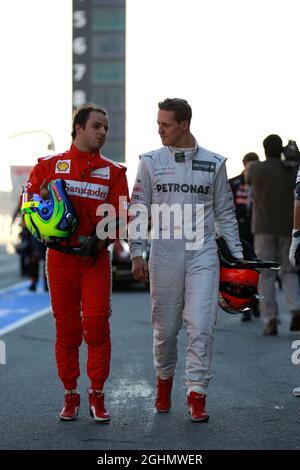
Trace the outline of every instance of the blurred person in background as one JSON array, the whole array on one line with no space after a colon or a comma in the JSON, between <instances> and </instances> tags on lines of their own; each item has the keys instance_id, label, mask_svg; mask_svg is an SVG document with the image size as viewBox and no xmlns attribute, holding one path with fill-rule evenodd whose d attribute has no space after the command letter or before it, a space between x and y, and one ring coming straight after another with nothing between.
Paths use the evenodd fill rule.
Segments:
<instances>
[{"instance_id":1,"label":"blurred person in background","mask_svg":"<svg viewBox=\"0 0 300 470\"><path fill-rule=\"evenodd\" d=\"M247 173L248 169L253 162L259 161L259 156L253 152L249 152L243 158L244 169L241 174L230 179L229 180L233 194L236 210L236 214L239 230L240 239L249 243L254 248L253 234L251 230L252 206L252 200L251 189L246 182ZM241 321L250 321L252 312L255 317L259 317L260 313L259 311L258 300L256 300L251 310L250 309L242 313Z\"/></svg>"},{"instance_id":2,"label":"blurred person in background","mask_svg":"<svg viewBox=\"0 0 300 470\"><path fill-rule=\"evenodd\" d=\"M16 252L19 256L20 260L20 269L19 267L20 276L29 276L30 252L30 233L26 226L22 217L21 218L21 213L20 202L19 202L12 216L11 225L11 231L14 223L18 221L19 230L18 237L19 240L14 246Z\"/></svg>"},{"instance_id":3,"label":"blurred person in background","mask_svg":"<svg viewBox=\"0 0 300 470\"><path fill-rule=\"evenodd\" d=\"M15 245L16 251L20 257L20 275L29 277L31 279L31 283L28 288L31 291L36 292L37 287L40 276L43 278L44 290L48 292L48 287L45 266L45 261L46 249L45 245L34 237L25 225L24 220L21 214L20 202L19 202L13 214L11 224L11 228L17 219L20 227L19 238L20 242Z\"/></svg>"},{"instance_id":4,"label":"blurred person in background","mask_svg":"<svg viewBox=\"0 0 300 470\"><path fill-rule=\"evenodd\" d=\"M88 396L90 414L97 423L110 421L110 416L105 407L103 389L110 372L111 346L109 318L111 314L111 276L110 257L107 248L110 241L106 238L98 239L95 228L102 219L96 212L101 204L110 204L119 215L120 195L128 202L128 191L125 167L102 156L101 149L105 142L109 127L107 112L95 104L86 104L75 111L73 119L72 142L71 148L63 153L39 159L31 173L27 185L27 191L39 194L44 199L49 199L48 183L56 179L62 179L66 182L67 194L79 220L76 230L66 241L62 241L59 246L51 246L47 251L47 262L48 280L52 306L56 329L56 359L59 377L64 385L65 393L64 407L59 414L61 420L68 421L77 419L80 402L80 395L77 390L77 381L80 374L79 361L79 350L83 337L87 345L87 371L90 381Z\"/></svg>"},{"instance_id":5,"label":"blurred person in background","mask_svg":"<svg viewBox=\"0 0 300 470\"><path fill-rule=\"evenodd\" d=\"M287 306L292 316L290 327L291 332L300 330L300 292L298 276L296 270L289 261L289 250L290 246L293 216L294 188L297 171L296 166L288 167L284 165L281 159L283 148L281 139L278 135L272 134L265 138L263 142L266 157L266 161L253 163L248 170L247 181L252 187L253 201L253 208L252 229L255 239L255 250L258 257L262 259L278 261L281 265L280 276ZM278 335L279 315L275 289L276 271L272 270L262 270L259 281L260 309L264 326L263 335Z\"/></svg>"},{"instance_id":6,"label":"blurred person in background","mask_svg":"<svg viewBox=\"0 0 300 470\"><path fill-rule=\"evenodd\" d=\"M29 234L29 259L28 274L31 280L31 285L27 288L31 291L36 291L38 283L40 277L44 278L43 279L44 290L48 292L48 286L45 267L46 248L45 244L36 239L30 232Z\"/></svg>"}]
</instances>

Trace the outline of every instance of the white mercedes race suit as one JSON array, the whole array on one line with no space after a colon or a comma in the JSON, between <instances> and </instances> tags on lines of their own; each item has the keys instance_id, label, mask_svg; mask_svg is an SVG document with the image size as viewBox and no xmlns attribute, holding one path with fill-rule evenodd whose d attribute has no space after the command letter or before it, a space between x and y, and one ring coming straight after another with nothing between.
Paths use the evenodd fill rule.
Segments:
<instances>
[{"instance_id":1,"label":"white mercedes race suit","mask_svg":"<svg viewBox=\"0 0 300 470\"><path fill-rule=\"evenodd\" d=\"M152 204L179 204L183 210L185 204L192 208L193 222L183 215L183 222L195 228L196 209L198 215L197 224L204 229L203 247L191 250L185 236L175 239L178 234L178 220L171 225L171 239L163 239L166 229L166 220L159 220L159 239L152 239L149 265L152 312L152 320L154 331L154 365L160 378L165 379L174 375L177 358L177 335L184 321L188 336L186 366L186 381L189 391L193 389L205 394L212 375L210 369L212 355L213 335L218 303L219 277L219 263L215 238L216 234L225 238L233 255L239 258L243 258L235 212L235 208L225 166L226 159L202 148L196 144L195 148L185 152L167 146L140 156L139 168L132 196L131 211L138 204L146 206L150 216ZM142 256L145 240L129 238L130 252L132 259L138 256ZM156 224L152 212L152 224Z\"/></svg>"}]
</instances>

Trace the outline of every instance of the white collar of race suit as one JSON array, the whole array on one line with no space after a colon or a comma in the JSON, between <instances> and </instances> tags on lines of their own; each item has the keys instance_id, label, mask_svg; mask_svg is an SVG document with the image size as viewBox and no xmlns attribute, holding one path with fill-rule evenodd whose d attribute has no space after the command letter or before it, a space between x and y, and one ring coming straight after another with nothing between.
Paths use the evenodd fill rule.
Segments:
<instances>
[{"instance_id":1,"label":"white collar of race suit","mask_svg":"<svg viewBox=\"0 0 300 470\"><path fill-rule=\"evenodd\" d=\"M183 160L186 159L191 159L194 157L198 150L198 144L196 140L195 139L195 143L194 147L190 148L178 148L170 146L169 147L170 152L176 157L180 159L181 156Z\"/></svg>"}]
</instances>

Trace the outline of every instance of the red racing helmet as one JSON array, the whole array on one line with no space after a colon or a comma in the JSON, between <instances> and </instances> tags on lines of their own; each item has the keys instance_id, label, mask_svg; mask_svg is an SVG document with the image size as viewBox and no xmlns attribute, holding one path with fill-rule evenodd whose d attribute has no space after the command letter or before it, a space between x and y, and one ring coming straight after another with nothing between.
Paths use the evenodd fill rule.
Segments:
<instances>
[{"instance_id":1,"label":"red racing helmet","mask_svg":"<svg viewBox=\"0 0 300 470\"><path fill-rule=\"evenodd\" d=\"M219 306L228 313L235 314L240 313L244 310L250 308L257 296L257 288L259 277L259 272L257 269L249 268L239 268L223 266L221 264L220 271L219 298Z\"/></svg>"},{"instance_id":2,"label":"red racing helmet","mask_svg":"<svg viewBox=\"0 0 300 470\"><path fill-rule=\"evenodd\" d=\"M274 261L259 260L251 245L245 241L241 240L244 259L242 260L236 258L232 255L224 238L221 237L216 239L220 264L219 304L222 309L229 313L234 314L240 313L245 310L251 307L254 301L258 298L257 291L260 269L280 269L280 264Z\"/></svg>"}]
</instances>

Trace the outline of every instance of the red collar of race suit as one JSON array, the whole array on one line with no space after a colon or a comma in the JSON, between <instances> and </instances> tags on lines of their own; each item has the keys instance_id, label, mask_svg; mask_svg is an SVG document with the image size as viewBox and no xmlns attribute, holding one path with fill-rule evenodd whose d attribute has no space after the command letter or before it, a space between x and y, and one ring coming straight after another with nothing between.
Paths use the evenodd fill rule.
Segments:
<instances>
[{"instance_id":1,"label":"red collar of race suit","mask_svg":"<svg viewBox=\"0 0 300 470\"><path fill-rule=\"evenodd\" d=\"M73 144L72 144L70 148L70 152L71 156L78 158L80 158L90 162L93 161L101 161L101 154L99 149L99 151L94 153L84 152L80 150Z\"/></svg>"},{"instance_id":2,"label":"red collar of race suit","mask_svg":"<svg viewBox=\"0 0 300 470\"><path fill-rule=\"evenodd\" d=\"M100 151L97 152L93 154L91 153L81 151L73 144L72 143L70 150L70 155L71 157L76 159L80 159L81 162L85 162L86 164L86 168L84 169L84 173L86 174L88 170L92 170L107 166L107 164L103 159L101 154Z\"/></svg>"}]
</instances>

